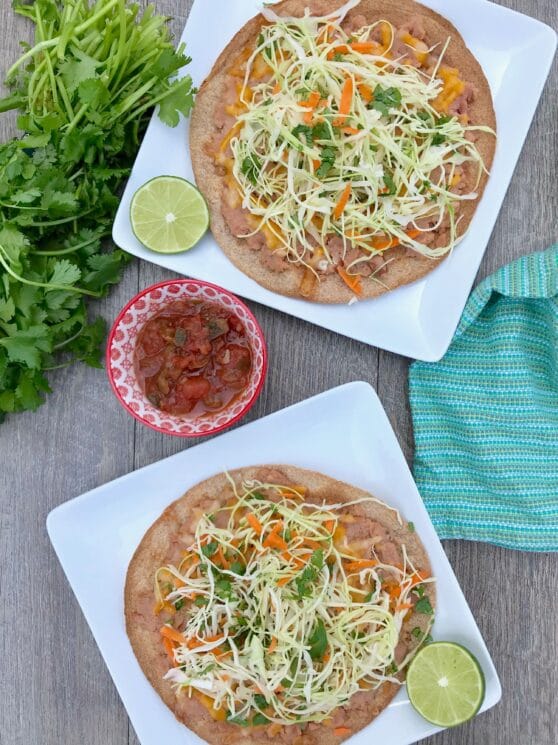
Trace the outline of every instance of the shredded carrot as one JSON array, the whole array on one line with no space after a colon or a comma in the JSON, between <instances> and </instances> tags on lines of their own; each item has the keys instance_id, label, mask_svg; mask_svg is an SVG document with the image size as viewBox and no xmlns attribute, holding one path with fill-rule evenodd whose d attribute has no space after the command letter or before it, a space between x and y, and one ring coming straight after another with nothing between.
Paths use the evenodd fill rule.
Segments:
<instances>
[{"instance_id":1,"label":"shredded carrot","mask_svg":"<svg viewBox=\"0 0 558 745\"><path fill-rule=\"evenodd\" d=\"M362 100L366 103L368 103L372 100L373 96L373 91L371 87L365 84L359 84L358 87Z\"/></svg>"},{"instance_id":2,"label":"shredded carrot","mask_svg":"<svg viewBox=\"0 0 558 745\"><path fill-rule=\"evenodd\" d=\"M341 216L348 202L350 196L351 190L351 183L347 183L343 191L341 196L334 209L333 214L334 219L338 220Z\"/></svg>"},{"instance_id":3,"label":"shredded carrot","mask_svg":"<svg viewBox=\"0 0 558 745\"><path fill-rule=\"evenodd\" d=\"M253 513L248 512L246 515L246 518L249 524L252 528L258 535L262 534L264 529L260 522L257 518Z\"/></svg>"},{"instance_id":4,"label":"shredded carrot","mask_svg":"<svg viewBox=\"0 0 558 745\"><path fill-rule=\"evenodd\" d=\"M407 236L411 238L412 239L416 238L420 233L421 231L417 229L410 229L406 231Z\"/></svg>"},{"instance_id":5,"label":"shredded carrot","mask_svg":"<svg viewBox=\"0 0 558 745\"><path fill-rule=\"evenodd\" d=\"M282 587L288 584L293 578L292 576L286 576L277 581L277 586Z\"/></svg>"},{"instance_id":6,"label":"shredded carrot","mask_svg":"<svg viewBox=\"0 0 558 745\"><path fill-rule=\"evenodd\" d=\"M339 107L339 115L333 122L334 126L341 126L349 114L350 112L353 96L354 88L353 79L350 77L346 79L343 87Z\"/></svg>"},{"instance_id":7,"label":"shredded carrot","mask_svg":"<svg viewBox=\"0 0 558 745\"><path fill-rule=\"evenodd\" d=\"M324 523L325 530L326 529L328 533L333 533L335 529L335 521L333 520L329 520Z\"/></svg>"},{"instance_id":8,"label":"shredded carrot","mask_svg":"<svg viewBox=\"0 0 558 745\"><path fill-rule=\"evenodd\" d=\"M347 727L338 727L334 729L334 735L339 736L343 736L348 735L352 733L351 729Z\"/></svg>"},{"instance_id":9,"label":"shredded carrot","mask_svg":"<svg viewBox=\"0 0 558 745\"><path fill-rule=\"evenodd\" d=\"M323 545L318 542L308 538L304 538L303 542L300 547L302 548L307 547L311 548L315 550L322 549Z\"/></svg>"},{"instance_id":10,"label":"shredded carrot","mask_svg":"<svg viewBox=\"0 0 558 745\"><path fill-rule=\"evenodd\" d=\"M347 54L349 51L349 47L344 44L335 47L328 52L327 57L328 60L332 60L338 54Z\"/></svg>"},{"instance_id":11,"label":"shredded carrot","mask_svg":"<svg viewBox=\"0 0 558 745\"><path fill-rule=\"evenodd\" d=\"M365 54L370 54L374 52L377 48L376 42L354 42L350 44L350 48L355 51Z\"/></svg>"},{"instance_id":12,"label":"shredded carrot","mask_svg":"<svg viewBox=\"0 0 558 745\"><path fill-rule=\"evenodd\" d=\"M313 160L312 162L314 170L316 170L320 167L321 163L321 161L319 160Z\"/></svg>"},{"instance_id":13,"label":"shredded carrot","mask_svg":"<svg viewBox=\"0 0 558 745\"><path fill-rule=\"evenodd\" d=\"M277 81L273 89L273 94L275 94L275 95L281 92L281 84L278 82Z\"/></svg>"},{"instance_id":14,"label":"shredded carrot","mask_svg":"<svg viewBox=\"0 0 558 745\"><path fill-rule=\"evenodd\" d=\"M357 128L353 127L344 127L342 130L344 134L353 135L359 134L362 131Z\"/></svg>"},{"instance_id":15,"label":"shredded carrot","mask_svg":"<svg viewBox=\"0 0 558 745\"><path fill-rule=\"evenodd\" d=\"M362 288L361 277L354 275L350 275L341 267L337 267L337 272L341 278L349 288L353 292L358 296L362 295Z\"/></svg>"},{"instance_id":16,"label":"shredded carrot","mask_svg":"<svg viewBox=\"0 0 558 745\"><path fill-rule=\"evenodd\" d=\"M428 580L428 575L424 575L419 572L420 571L415 571L412 576L417 578L413 580L411 587L413 587L424 582L427 578Z\"/></svg>"},{"instance_id":17,"label":"shredded carrot","mask_svg":"<svg viewBox=\"0 0 558 745\"><path fill-rule=\"evenodd\" d=\"M276 548L282 551L288 550L288 545L281 537L276 534L272 532L266 538L263 543L264 547L269 548Z\"/></svg>"},{"instance_id":18,"label":"shredded carrot","mask_svg":"<svg viewBox=\"0 0 558 745\"><path fill-rule=\"evenodd\" d=\"M166 625L160 628L160 632L163 638L171 640L183 645L187 645L188 641L185 636L173 628Z\"/></svg>"},{"instance_id":19,"label":"shredded carrot","mask_svg":"<svg viewBox=\"0 0 558 745\"><path fill-rule=\"evenodd\" d=\"M288 488L281 489L280 492L282 496L287 497L298 496L302 496L306 494L307 488L301 485L295 485Z\"/></svg>"},{"instance_id":20,"label":"shredded carrot","mask_svg":"<svg viewBox=\"0 0 558 745\"><path fill-rule=\"evenodd\" d=\"M309 96L306 101L301 101L300 104L302 106L314 110L318 105L320 103L321 97L320 93L314 90Z\"/></svg>"},{"instance_id":21,"label":"shredded carrot","mask_svg":"<svg viewBox=\"0 0 558 745\"><path fill-rule=\"evenodd\" d=\"M224 635L218 635L214 636L210 636L204 639L205 640L193 639L187 640L187 645L189 649L195 649L203 646L206 644L216 642L224 639Z\"/></svg>"},{"instance_id":22,"label":"shredded carrot","mask_svg":"<svg viewBox=\"0 0 558 745\"><path fill-rule=\"evenodd\" d=\"M364 560L359 560L351 562L346 565L346 569L350 571L358 571L363 569L375 567L379 563L375 560L368 560L362 559Z\"/></svg>"},{"instance_id":23,"label":"shredded carrot","mask_svg":"<svg viewBox=\"0 0 558 745\"><path fill-rule=\"evenodd\" d=\"M412 603L401 603L403 604L399 604L396 608L397 611L403 610L407 610L413 607Z\"/></svg>"},{"instance_id":24,"label":"shredded carrot","mask_svg":"<svg viewBox=\"0 0 558 745\"><path fill-rule=\"evenodd\" d=\"M386 589L390 597L395 599L399 597L401 593L401 587L394 583L384 584L384 589Z\"/></svg>"},{"instance_id":25,"label":"shredded carrot","mask_svg":"<svg viewBox=\"0 0 558 745\"><path fill-rule=\"evenodd\" d=\"M303 120L305 124L309 125L313 122L314 116L314 114L312 110L308 110L310 111L305 112L303 116Z\"/></svg>"},{"instance_id":26,"label":"shredded carrot","mask_svg":"<svg viewBox=\"0 0 558 745\"><path fill-rule=\"evenodd\" d=\"M271 642L267 650L270 654L274 652L277 647L278 643L277 637L273 637Z\"/></svg>"},{"instance_id":27,"label":"shredded carrot","mask_svg":"<svg viewBox=\"0 0 558 745\"><path fill-rule=\"evenodd\" d=\"M166 638L163 638L163 645L168 656L170 661L174 664L175 664L174 652L174 648L170 639Z\"/></svg>"},{"instance_id":28,"label":"shredded carrot","mask_svg":"<svg viewBox=\"0 0 558 745\"><path fill-rule=\"evenodd\" d=\"M219 546L217 553L217 557L219 560L222 566L226 569L230 568L230 563L226 558L224 554L223 550L221 546Z\"/></svg>"}]
</instances>

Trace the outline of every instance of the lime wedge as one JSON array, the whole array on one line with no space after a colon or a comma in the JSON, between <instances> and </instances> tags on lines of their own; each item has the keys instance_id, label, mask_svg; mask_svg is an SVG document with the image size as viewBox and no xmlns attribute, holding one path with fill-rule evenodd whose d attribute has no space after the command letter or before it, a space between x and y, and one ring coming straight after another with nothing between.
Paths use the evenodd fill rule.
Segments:
<instances>
[{"instance_id":1,"label":"lime wedge","mask_svg":"<svg viewBox=\"0 0 558 745\"><path fill-rule=\"evenodd\" d=\"M451 727L464 723L476 715L484 698L485 686L483 672L478 662L470 652L459 644L447 642L438 642L429 644L421 649L412 661L407 672L407 691L412 705L427 721L442 727Z\"/></svg>"},{"instance_id":2,"label":"lime wedge","mask_svg":"<svg viewBox=\"0 0 558 745\"><path fill-rule=\"evenodd\" d=\"M148 181L137 190L132 199L130 211L130 218L133 231L138 240L146 247L158 253L171 254L182 252L192 248L202 237L209 227L209 213L205 199L196 187L182 178L171 176L161 176Z\"/></svg>"}]
</instances>

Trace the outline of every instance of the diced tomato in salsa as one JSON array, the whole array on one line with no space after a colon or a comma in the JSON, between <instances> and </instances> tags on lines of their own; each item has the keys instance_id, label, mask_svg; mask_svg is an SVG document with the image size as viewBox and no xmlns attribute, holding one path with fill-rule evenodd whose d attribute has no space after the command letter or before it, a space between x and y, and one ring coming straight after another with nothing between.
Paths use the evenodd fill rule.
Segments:
<instances>
[{"instance_id":1,"label":"diced tomato in salsa","mask_svg":"<svg viewBox=\"0 0 558 745\"><path fill-rule=\"evenodd\" d=\"M252 367L252 354L245 328L237 317L222 307L205 301L185 300L171 303L146 323L139 333L135 351L135 363L136 375L147 397L154 406L173 415L190 415L194 417L223 409L242 393L248 384Z\"/></svg>"}]
</instances>

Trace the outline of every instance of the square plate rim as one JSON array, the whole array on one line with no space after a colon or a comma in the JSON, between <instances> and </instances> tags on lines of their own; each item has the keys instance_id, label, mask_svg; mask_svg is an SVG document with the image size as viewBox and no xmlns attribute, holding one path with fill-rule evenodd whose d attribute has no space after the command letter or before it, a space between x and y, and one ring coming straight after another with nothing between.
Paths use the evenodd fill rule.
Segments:
<instances>
[{"instance_id":1,"label":"square plate rim","mask_svg":"<svg viewBox=\"0 0 558 745\"><path fill-rule=\"evenodd\" d=\"M280 415L287 416L297 409L303 410L309 404L316 404L321 400L337 397L342 401L353 395L366 396L380 417L379 428L388 435L396 449L396 455L401 464L402 473L412 487L414 501L410 504L411 510L420 510L426 518L430 535L425 540L430 555L444 564L444 581L448 581L453 585L452 590L460 599L468 616L462 627L474 635L477 643L484 653L490 681L480 714L497 704L502 694L502 688L496 668L455 574L431 522L386 413L374 388L366 381L353 381L327 390L253 421L229 432L145 466L92 489L56 507L48 514L46 522L47 532L55 552L119 694L133 727L138 713L130 711L138 706L135 693L131 693L126 682L116 669L115 657L116 653L102 636L102 629L98 619L92 619L88 609L89 600L81 583L73 576L74 569L65 553L64 523L67 514L77 511L78 518L83 505L93 503L100 496L99 492L121 486L129 478L141 478L142 473L173 461L188 453L227 437L234 439L234 434ZM439 732L442 728L424 724L428 731L421 732L420 738ZM105 495L105 503L118 500L118 495ZM405 745L417 742L416 735L412 734L410 739L405 741ZM193 476L193 483L198 483L199 477ZM141 669L137 666L137 673L143 677ZM196 738L195 733L188 729L188 733ZM134 655L129 645L128 653ZM162 711L168 711L163 704Z\"/></svg>"},{"instance_id":2,"label":"square plate rim","mask_svg":"<svg viewBox=\"0 0 558 745\"><path fill-rule=\"evenodd\" d=\"M269 307L357 340L363 343L424 361L437 361L444 355L450 344L464 306L489 243L490 238L537 108L550 70L556 47L556 32L550 26L539 20L504 6L497 5L489 0L469 0L467 12L477 11L481 13L487 9L500 18L508 17L528 28L531 35L542 34L540 42L535 48L537 63L533 70L537 73L525 121L519 129L521 135L514 148L517 152L511 162L511 167L506 163L499 164L498 174L498 191L492 198L491 216L482 219L488 224L488 233L479 240L485 246L470 263L470 268L464 280L459 282L459 301L453 306L451 325L439 333L425 333L420 318L421 305L416 309L418 330L414 341L387 338L380 339L368 338L368 334L352 330L346 319L339 320L339 313L334 321L322 318L318 309L314 318L306 305L296 305L300 300L278 296L250 280L242 287L234 286L243 283L248 279L236 267L225 265L232 272L232 276L209 277L210 281L216 281L241 296ZM207 280L205 272L194 269L186 275L187 267L174 266L173 257L162 256L131 246L130 240L135 241L123 205L129 201L129 183L123 194L113 226L112 235L114 242L132 255L184 275ZM445 0L448 16L455 12L465 12L457 0ZM425 0L428 6L432 5L437 12L442 12L440 6L445 4L443 0ZM144 138L131 174L131 179L137 163L144 160ZM425 279L394 290L392 295L415 285L422 287ZM192 13L199 0L195 0L182 35L188 32ZM375 301L381 301L385 296L366 302L368 309ZM503 129L499 121L499 133ZM435 270L443 270L443 265ZM186 147L189 162L189 151Z\"/></svg>"}]
</instances>

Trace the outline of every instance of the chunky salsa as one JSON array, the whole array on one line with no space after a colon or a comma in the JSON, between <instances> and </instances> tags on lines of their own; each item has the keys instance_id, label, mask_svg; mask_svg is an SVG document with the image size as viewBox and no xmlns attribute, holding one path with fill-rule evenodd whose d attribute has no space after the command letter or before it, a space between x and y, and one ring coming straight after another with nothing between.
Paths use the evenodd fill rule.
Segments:
<instances>
[{"instance_id":1,"label":"chunky salsa","mask_svg":"<svg viewBox=\"0 0 558 745\"><path fill-rule=\"evenodd\" d=\"M149 401L160 410L176 415L198 416L223 409L247 387L252 366L252 354L245 328L236 316L221 306L204 301L183 300L173 302L148 321L140 331L135 352L135 365L137 377Z\"/></svg>"}]
</instances>

